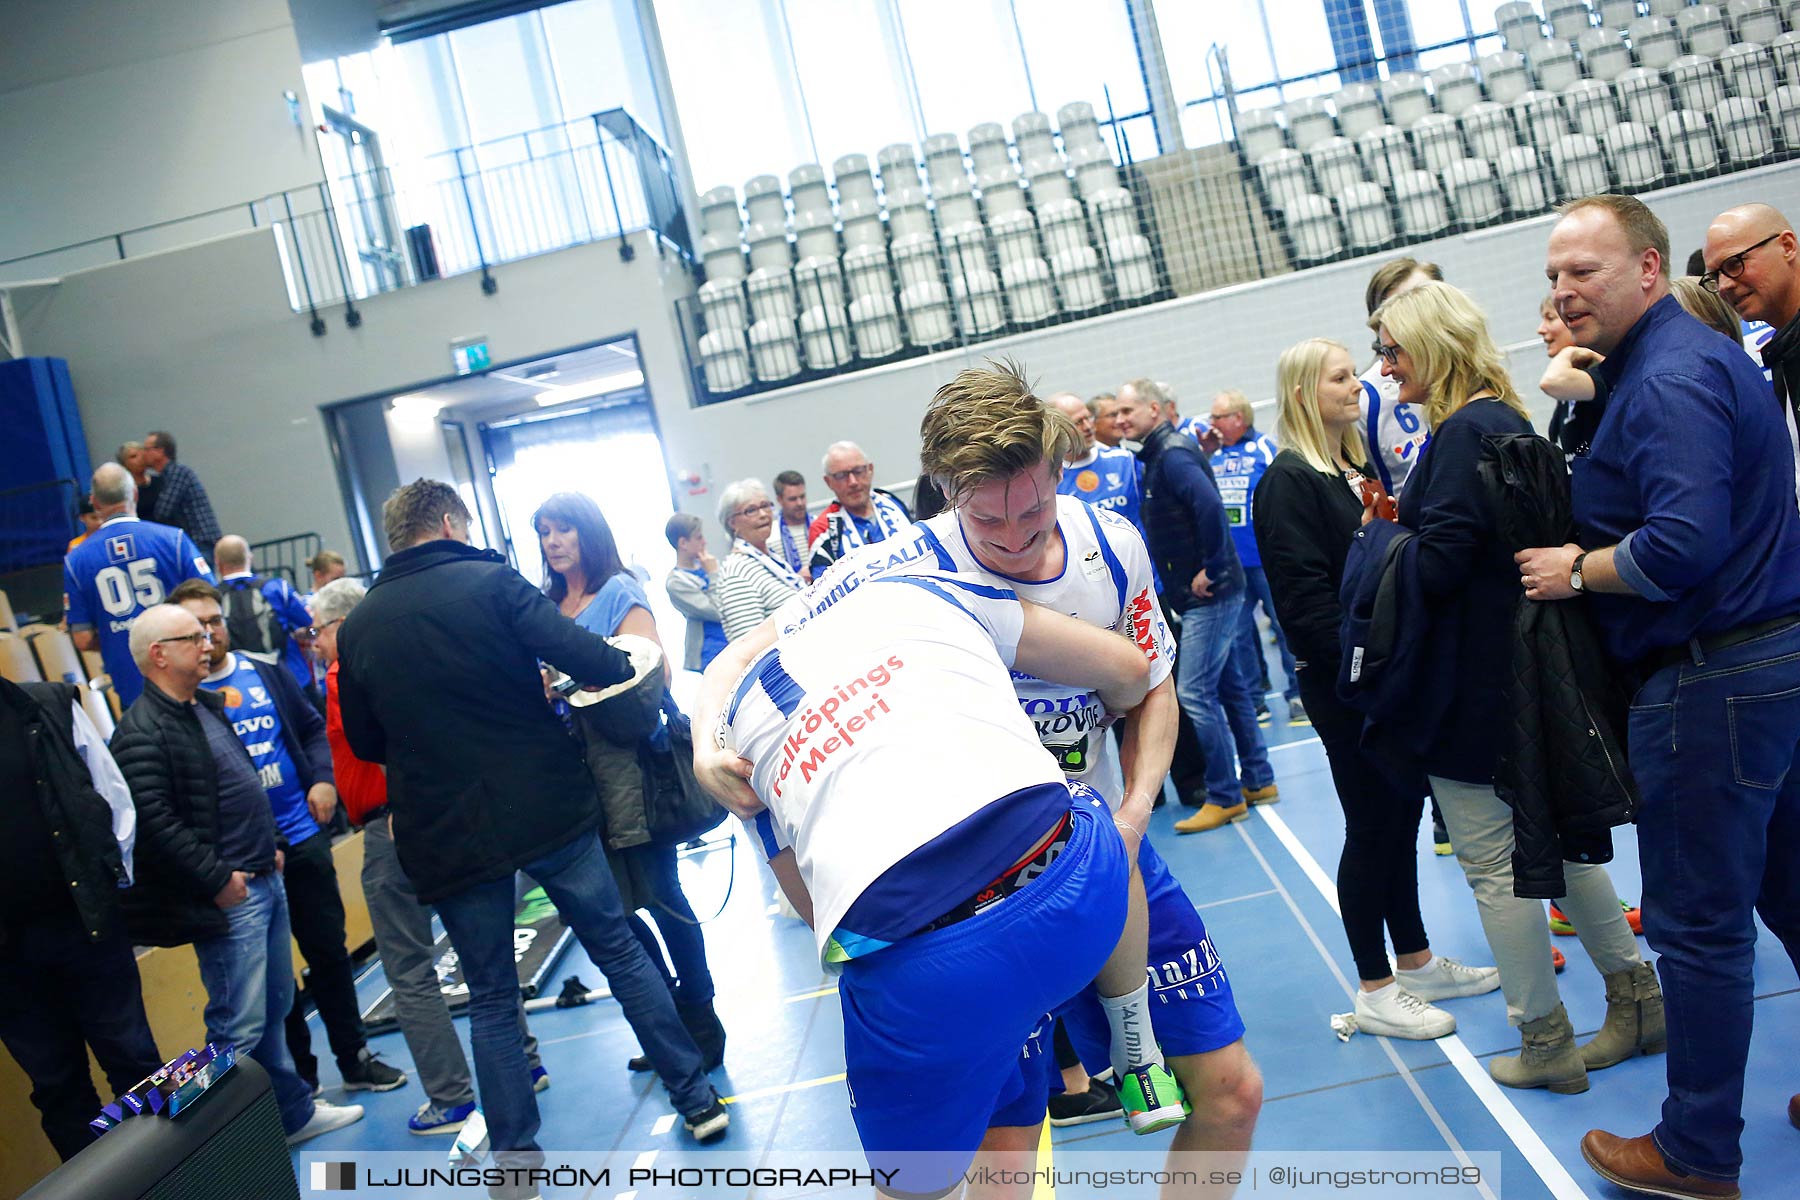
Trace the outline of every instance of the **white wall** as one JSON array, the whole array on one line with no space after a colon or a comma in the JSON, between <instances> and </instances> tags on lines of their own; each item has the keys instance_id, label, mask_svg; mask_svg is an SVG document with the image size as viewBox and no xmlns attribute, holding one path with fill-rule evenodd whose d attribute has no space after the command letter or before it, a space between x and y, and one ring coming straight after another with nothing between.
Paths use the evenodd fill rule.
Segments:
<instances>
[{"instance_id":1,"label":"white wall","mask_svg":"<svg viewBox=\"0 0 1800 1200\"><path fill-rule=\"evenodd\" d=\"M311 112L303 92L298 48L286 0L12 0L5 9L0 48L0 160L7 164L0 190L0 260L244 202L322 178L311 128L292 124L282 92L292 90L301 96L303 114Z\"/></svg>"},{"instance_id":2,"label":"white wall","mask_svg":"<svg viewBox=\"0 0 1800 1200\"><path fill-rule=\"evenodd\" d=\"M318 409L335 401L416 388L450 374L448 343L460 335L486 333L496 363L521 361L634 332L672 471L697 470L710 487L680 504L711 523L719 487L731 479L797 467L823 497L817 462L826 444L845 436L863 443L884 486L906 486L917 474L917 423L933 390L961 367L1001 353L1015 355L1049 389L1090 393L1142 374L1171 381L1189 411L1203 411L1213 390L1235 385L1259 400L1272 394L1274 361L1283 348L1308 335L1334 336L1366 356L1361 294L1373 260L1339 264L724 404L693 408L669 304L693 285L641 235L635 261L621 264L614 242L584 246L495 268L498 295L482 296L475 276L463 276L372 298L363 304L364 325L351 331L333 310L328 337L312 338L304 317L289 312L273 244L268 234L247 234L74 275L57 285L13 295L27 352L68 357L94 457L105 458L119 440L160 425L178 433L185 458L203 472L225 523L256 540L315 528L333 545L345 542L345 519ZM1418 247L1487 308L1500 342L1529 343L1544 285L1542 265L1549 218ZM1785 164L1660 193L1650 202L1670 226L1678 264L1698 244L1712 216L1732 204L1759 198L1800 211L1800 164ZM1522 392L1531 397L1541 354L1526 344L1512 356Z\"/></svg>"}]
</instances>

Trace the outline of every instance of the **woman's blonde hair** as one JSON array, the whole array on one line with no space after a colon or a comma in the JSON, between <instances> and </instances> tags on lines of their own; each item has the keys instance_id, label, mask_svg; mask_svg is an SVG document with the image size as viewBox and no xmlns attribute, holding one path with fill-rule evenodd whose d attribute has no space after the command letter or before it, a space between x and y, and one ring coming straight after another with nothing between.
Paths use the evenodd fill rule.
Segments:
<instances>
[{"instance_id":1,"label":"woman's blonde hair","mask_svg":"<svg viewBox=\"0 0 1800 1200\"><path fill-rule=\"evenodd\" d=\"M1319 414L1318 393L1328 355L1339 350L1349 359L1349 349L1336 341L1313 337L1283 351L1277 363L1277 440L1280 445L1298 453L1316 470L1334 472L1340 469L1337 460L1339 454L1355 465L1368 463L1368 453L1359 424L1347 426L1334 446Z\"/></svg>"},{"instance_id":2,"label":"woman's blonde hair","mask_svg":"<svg viewBox=\"0 0 1800 1200\"><path fill-rule=\"evenodd\" d=\"M1671 291L1679 304L1689 314L1734 341L1742 341L1742 329L1737 315L1719 294L1706 290L1695 277L1682 277L1671 281Z\"/></svg>"},{"instance_id":3,"label":"woman's blonde hair","mask_svg":"<svg viewBox=\"0 0 1800 1200\"><path fill-rule=\"evenodd\" d=\"M1418 382L1426 391L1425 414L1428 428L1433 431L1478 392L1493 391L1501 402L1529 421L1529 414L1512 384L1502 353L1491 338L1485 315L1463 291L1449 284L1434 281L1400 294L1383 303L1369 318L1369 327L1378 331L1385 326L1393 342L1410 356Z\"/></svg>"}]
</instances>

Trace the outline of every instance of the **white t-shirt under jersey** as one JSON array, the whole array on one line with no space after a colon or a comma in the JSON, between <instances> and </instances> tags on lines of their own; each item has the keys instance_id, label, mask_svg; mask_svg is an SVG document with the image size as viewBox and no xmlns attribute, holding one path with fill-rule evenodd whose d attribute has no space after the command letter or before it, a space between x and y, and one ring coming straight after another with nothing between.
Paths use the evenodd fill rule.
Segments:
<instances>
[{"instance_id":1,"label":"white t-shirt under jersey","mask_svg":"<svg viewBox=\"0 0 1800 1200\"><path fill-rule=\"evenodd\" d=\"M855 551L839 561L806 592L803 612L821 610L864 581L896 574L944 571L1013 591L1022 598L1132 638L1150 661L1149 687L1161 683L1172 672L1176 643L1158 604L1149 557L1141 536L1126 519L1068 496L1057 497L1057 526L1065 547L1065 566L1056 579L1024 582L986 569L975 559L952 509L881 543ZM1065 777L1095 788L1115 810L1123 800L1123 779L1113 739L1097 726L1106 713L1097 692L1045 682L1022 672L1011 673L1019 705L1033 723L1039 737L1063 765Z\"/></svg>"},{"instance_id":2,"label":"white t-shirt under jersey","mask_svg":"<svg viewBox=\"0 0 1800 1200\"><path fill-rule=\"evenodd\" d=\"M739 679L721 725L725 745L755 763L750 785L768 809L753 822L768 854L790 847L811 896L821 965L836 970L827 956L832 935L858 897L895 864L1001 797L1062 778L1015 702L1009 672L1022 628L1022 606L1012 592L937 572L873 580L856 579L833 602L811 606L798 595L775 615L787 631ZM838 604L853 591L855 602Z\"/></svg>"}]
</instances>

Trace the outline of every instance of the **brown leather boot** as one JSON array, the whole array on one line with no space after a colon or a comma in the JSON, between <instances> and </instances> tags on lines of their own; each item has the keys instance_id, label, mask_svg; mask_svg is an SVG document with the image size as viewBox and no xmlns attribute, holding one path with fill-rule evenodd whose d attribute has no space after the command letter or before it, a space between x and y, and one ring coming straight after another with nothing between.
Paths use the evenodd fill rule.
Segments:
<instances>
[{"instance_id":1,"label":"brown leather boot","mask_svg":"<svg viewBox=\"0 0 1800 1200\"><path fill-rule=\"evenodd\" d=\"M1209 801L1203 805L1199 811L1175 823L1173 828L1180 834L1207 832L1247 818L1249 805L1247 801L1227 808Z\"/></svg>"},{"instance_id":2,"label":"brown leather boot","mask_svg":"<svg viewBox=\"0 0 1800 1200\"><path fill-rule=\"evenodd\" d=\"M1581 1148L1583 1156L1591 1167L1606 1180L1629 1191L1679 1200L1740 1200L1741 1192L1737 1183L1712 1180L1678 1173L1671 1169L1649 1134L1627 1139L1599 1130L1591 1130L1583 1138Z\"/></svg>"},{"instance_id":3,"label":"brown leather boot","mask_svg":"<svg viewBox=\"0 0 1800 1200\"><path fill-rule=\"evenodd\" d=\"M1522 1053L1515 1057L1502 1056L1490 1060L1489 1072L1498 1084L1515 1088L1545 1088L1557 1094L1580 1094L1589 1089L1585 1063L1574 1041L1574 1033L1563 1005L1559 1004L1550 1014L1521 1025Z\"/></svg>"},{"instance_id":4,"label":"brown leather boot","mask_svg":"<svg viewBox=\"0 0 1800 1200\"><path fill-rule=\"evenodd\" d=\"M1604 976L1608 1009L1603 1025L1596 1037L1581 1047L1581 1054L1588 1071L1606 1068L1641 1053L1648 1055L1661 1053L1667 1048L1662 994L1654 968L1649 964L1641 963L1629 969Z\"/></svg>"}]
</instances>

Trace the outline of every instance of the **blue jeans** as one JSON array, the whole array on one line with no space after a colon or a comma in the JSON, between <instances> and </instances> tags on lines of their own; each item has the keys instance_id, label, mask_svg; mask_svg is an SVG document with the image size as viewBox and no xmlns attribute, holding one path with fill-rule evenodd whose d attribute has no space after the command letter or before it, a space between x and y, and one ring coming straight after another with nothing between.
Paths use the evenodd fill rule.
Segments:
<instances>
[{"instance_id":1,"label":"blue jeans","mask_svg":"<svg viewBox=\"0 0 1800 1200\"><path fill-rule=\"evenodd\" d=\"M1679 1169L1716 1180L1735 1180L1741 1166L1742 1099L1752 1020L1753 968L1757 913L1800 966L1800 627L1792 627L1655 672L1632 702L1628 757L1641 791L1638 831L1643 883L1643 925L1649 944L1658 952L1669 1039L1666 1063L1669 1093L1653 1136L1665 1157Z\"/></svg>"},{"instance_id":2,"label":"blue jeans","mask_svg":"<svg viewBox=\"0 0 1800 1200\"><path fill-rule=\"evenodd\" d=\"M290 926L285 888L278 875L264 874L247 881L248 899L225 912L230 924L228 933L193 943L200 973L208 998L203 1016L208 1042L229 1043L258 1062L269 1073L285 1132L292 1135L312 1117L313 1103L310 1087L299 1078L285 1041L284 1022L294 999Z\"/></svg>"},{"instance_id":3,"label":"blue jeans","mask_svg":"<svg viewBox=\"0 0 1800 1200\"><path fill-rule=\"evenodd\" d=\"M679 1111L688 1115L711 1104L714 1090L703 1071L700 1054L680 1022L669 991L627 925L618 891L596 833L586 833L525 867L555 905L561 917L602 972L646 1054L651 1059ZM441 899L435 906L455 946L470 990L470 1031L479 1095L494 1151L535 1151L540 1119L525 1059L518 981L513 952L514 880L508 875Z\"/></svg>"},{"instance_id":4,"label":"blue jeans","mask_svg":"<svg viewBox=\"0 0 1800 1200\"><path fill-rule=\"evenodd\" d=\"M1179 705L1192 724L1206 757L1207 801L1229 807L1243 802L1238 788L1260 788L1273 782L1273 773L1255 714L1258 680L1247 673L1244 656L1238 651L1243 594L1232 592L1189 608L1181 614L1179 647L1176 660L1175 687ZM1234 768L1234 760L1241 766L1241 780Z\"/></svg>"},{"instance_id":5,"label":"blue jeans","mask_svg":"<svg viewBox=\"0 0 1800 1200\"><path fill-rule=\"evenodd\" d=\"M1255 609L1259 602L1267 616L1279 650L1285 679L1284 696L1290 703L1299 697L1295 660L1277 620L1272 596L1264 569L1260 566L1245 566L1246 590L1241 624L1244 642L1253 654L1249 664L1253 680L1261 680L1263 673L1261 667L1263 650L1254 615Z\"/></svg>"},{"instance_id":6,"label":"blue jeans","mask_svg":"<svg viewBox=\"0 0 1800 1200\"><path fill-rule=\"evenodd\" d=\"M649 894L637 897L661 934L674 974L670 978L663 969L663 952L641 917L631 913L631 927L664 981L674 991L679 1005L704 1005L714 1000L715 988L707 960L702 928L680 885L677 847L652 843L629 847L619 853L631 862L635 880L647 887Z\"/></svg>"}]
</instances>

